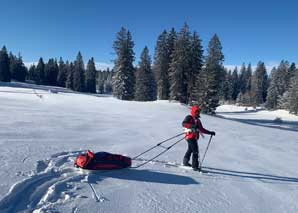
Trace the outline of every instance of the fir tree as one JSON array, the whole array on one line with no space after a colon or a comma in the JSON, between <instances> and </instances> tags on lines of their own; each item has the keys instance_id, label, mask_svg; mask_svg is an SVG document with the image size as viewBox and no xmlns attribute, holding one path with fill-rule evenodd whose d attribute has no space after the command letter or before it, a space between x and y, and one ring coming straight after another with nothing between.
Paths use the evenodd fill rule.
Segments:
<instances>
[{"instance_id":1,"label":"fir tree","mask_svg":"<svg viewBox=\"0 0 298 213\"><path fill-rule=\"evenodd\" d=\"M291 63L289 70L290 76L290 78L293 78L296 74L298 71L297 67L296 69L296 64L295 63Z\"/></svg>"},{"instance_id":2,"label":"fir tree","mask_svg":"<svg viewBox=\"0 0 298 213\"><path fill-rule=\"evenodd\" d=\"M98 72L97 83L98 93L103 94L104 92L104 85L105 79L104 72L106 71L100 71Z\"/></svg>"},{"instance_id":3,"label":"fir tree","mask_svg":"<svg viewBox=\"0 0 298 213\"><path fill-rule=\"evenodd\" d=\"M190 33L188 25L184 24L178 35L177 41L175 43L174 50L172 54L172 59L170 65L170 99L179 101L182 103L188 103L189 98L188 85L191 75L192 70L191 65L191 52Z\"/></svg>"},{"instance_id":4,"label":"fir tree","mask_svg":"<svg viewBox=\"0 0 298 213\"><path fill-rule=\"evenodd\" d=\"M36 75L35 76L35 82L38 84L43 84L45 81L45 65L42 58L40 58L36 68L35 71Z\"/></svg>"},{"instance_id":5,"label":"fir tree","mask_svg":"<svg viewBox=\"0 0 298 213\"><path fill-rule=\"evenodd\" d=\"M225 70L226 73L224 82L223 91L224 95L224 99L225 101L229 101L232 100L233 89L232 80L232 74L230 69L229 71Z\"/></svg>"},{"instance_id":6,"label":"fir tree","mask_svg":"<svg viewBox=\"0 0 298 213\"><path fill-rule=\"evenodd\" d=\"M251 90L251 85L252 71L251 65L250 62L247 68L246 75L246 87L245 91L250 92Z\"/></svg>"},{"instance_id":7,"label":"fir tree","mask_svg":"<svg viewBox=\"0 0 298 213\"><path fill-rule=\"evenodd\" d=\"M5 46L3 46L2 50L0 52L0 81L6 82L10 82L11 80L11 75L9 67L9 56L8 58L7 50Z\"/></svg>"},{"instance_id":8,"label":"fir tree","mask_svg":"<svg viewBox=\"0 0 298 213\"><path fill-rule=\"evenodd\" d=\"M57 79L58 73L59 69L58 71L58 65L57 67L56 62L55 60L51 58L45 66L45 79L44 83L48 85L55 86L57 85Z\"/></svg>"},{"instance_id":9,"label":"fir tree","mask_svg":"<svg viewBox=\"0 0 298 213\"><path fill-rule=\"evenodd\" d=\"M255 72L252 78L252 92L253 104L256 106L264 103L266 100L268 85L268 78L266 70L266 68L263 62L258 62L258 64Z\"/></svg>"},{"instance_id":10,"label":"fir tree","mask_svg":"<svg viewBox=\"0 0 298 213\"><path fill-rule=\"evenodd\" d=\"M159 35L156 45L155 49L154 66L154 71L157 84L157 89L158 99L162 100L166 100L169 99L169 74L168 74L170 59L170 55L168 49L168 36L166 31L163 31L161 35Z\"/></svg>"},{"instance_id":11,"label":"fir tree","mask_svg":"<svg viewBox=\"0 0 298 213\"><path fill-rule=\"evenodd\" d=\"M129 31L122 27L120 31L118 32L116 41L114 43L113 47L116 53L117 57L115 60L115 64L114 69L115 73L113 77L113 95L119 99L124 100L133 100L134 96L135 82L135 71L133 65L134 57L134 53L133 49L134 45L131 35Z\"/></svg>"},{"instance_id":12,"label":"fir tree","mask_svg":"<svg viewBox=\"0 0 298 213\"><path fill-rule=\"evenodd\" d=\"M215 34L211 39L208 45L208 49L207 52L208 52L206 60L207 84L207 93L205 99L206 103L208 103L203 106L205 112L210 113L214 113L216 108L219 104L219 93L221 76L223 72L223 64L224 56L222 52L222 47L219 39L217 35Z\"/></svg>"},{"instance_id":13,"label":"fir tree","mask_svg":"<svg viewBox=\"0 0 298 213\"><path fill-rule=\"evenodd\" d=\"M292 77L290 85L289 94L288 102L289 110L290 112L295 114L298 115L298 72L296 71L294 76Z\"/></svg>"},{"instance_id":14,"label":"fir tree","mask_svg":"<svg viewBox=\"0 0 298 213\"><path fill-rule=\"evenodd\" d=\"M269 109L277 109L278 103L278 99L279 95L277 90L276 79L276 75L277 69L274 67L271 72L270 75L270 83L268 88L267 95L266 107Z\"/></svg>"},{"instance_id":15,"label":"fir tree","mask_svg":"<svg viewBox=\"0 0 298 213\"><path fill-rule=\"evenodd\" d=\"M109 71L109 68L107 71L107 77L104 83L104 92L108 94L111 94L113 92L112 87L112 83L113 71Z\"/></svg>"},{"instance_id":16,"label":"fir tree","mask_svg":"<svg viewBox=\"0 0 298 213\"><path fill-rule=\"evenodd\" d=\"M141 55L141 61L140 59L139 67L136 74L136 85L135 100L138 101L152 101L156 100L156 85L153 73L151 67L151 60L149 55L149 51L147 47L145 47L142 52Z\"/></svg>"},{"instance_id":17,"label":"fir tree","mask_svg":"<svg viewBox=\"0 0 298 213\"><path fill-rule=\"evenodd\" d=\"M68 60L66 63L67 71L67 79L65 84L66 88L74 90L72 89L74 89L73 84L74 66L72 62L69 64Z\"/></svg>"},{"instance_id":18,"label":"fir tree","mask_svg":"<svg viewBox=\"0 0 298 213\"><path fill-rule=\"evenodd\" d=\"M84 68L84 64L82 56L80 52L78 52L78 54L74 63L73 81L73 88L75 91L84 92L85 88L85 75L84 77L85 72Z\"/></svg>"},{"instance_id":19,"label":"fir tree","mask_svg":"<svg viewBox=\"0 0 298 213\"><path fill-rule=\"evenodd\" d=\"M232 100L234 100L234 102L237 98L238 94L240 91L239 82L238 69L239 68L235 67L232 74Z\"/></svg>"},{"instance_id":20,"label":"fir tree","mask_svg":"<svg viewBox=\"0 0 298 213\"><path fill-rule=\"evenodd\" d=\"M291 81L291 80L295 75L296 71L297 71L295 63L291 63L291 64L288 69L287 71L286 80L287 88L286 90L288 91L290 87Z\"/></svg>"},{"instance_id":21,"label":"fir tree","mask_svg":"<svg viewBox=\"0 0 298 213\"><path fill-rule=\"evenodd\" d=\"M188 86L187 90L188 92L188 99L189 97L188 103L192 103L196 104L197 101L199 97L198 96L198 92L199 88L198 84L199 80L199 75L202 70L203 64L203 48L201 44L201 40L196 32L194 32L191 38L190 58L190 62L191 70L189 76Z\"/></svg>"},{"instance_id":22,"label":"fir tree","mask_svg":"<svg viewBox=\"0 0 298 213\"><path fill-rule=\"evenodd\" d=\"M239 88L241 93L244 94L246 91L246 81L247 83L246 76L247 78L246 67L244 63L243 63L240 69L239 82Z\"/></svg>"},{"instance_id":23,"label":"fir tree","mask_svg":"<svg viewBox=\"0 0 298 213\"><path fill-rule=\"evenodd\" d=\"M35 79L36 74L36 70L35 72L36 66L34 64L30 66L28 73L28 80L34 81L36 78Z\"/></svg>"},{"instance_id":24,"label":"fir tree","mask_svg":"<svg viewBox=\"0 0 298 213\"><path fill-rule=\"evenodd\" d=\"M95 64L93 56L88 62L86 72L86 92L92 93L96 93L96 71Z\"/></svg>"},{"instance_id":25,"label":"fir tree","mask_svg":"<svg viewBox=\"0 0 298 213\"><path fill-rule=\"evenodd\" d=\"M62 58L63 57L60 57L58 69L59 70L58 72L57 81L57 85L61 87L65 87L66 86L67 74L67 67L64 62Z\"/></svg>"}]
</instances>

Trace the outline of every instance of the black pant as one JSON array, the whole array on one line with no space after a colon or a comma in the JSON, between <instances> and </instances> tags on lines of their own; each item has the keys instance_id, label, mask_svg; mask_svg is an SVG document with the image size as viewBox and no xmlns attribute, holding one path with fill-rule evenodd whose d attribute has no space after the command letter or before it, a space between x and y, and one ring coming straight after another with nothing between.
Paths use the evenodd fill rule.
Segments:
<instances>
[{"instance_id":1,"label":"black pant","mask_svg":"<svg viewBox=\"0 0 298 213\"><path fill-rule=\"evenodd\" d=\"M188 147L188 148L186 152L183 160L183 164L187 164L190 159L191 153L192 155L192 167L194 168L198 168L199 165L198 160L199 151L198 150L198 144L196 139L189 139L188 141L187 139Z\"/></svg>"}]
</instances>

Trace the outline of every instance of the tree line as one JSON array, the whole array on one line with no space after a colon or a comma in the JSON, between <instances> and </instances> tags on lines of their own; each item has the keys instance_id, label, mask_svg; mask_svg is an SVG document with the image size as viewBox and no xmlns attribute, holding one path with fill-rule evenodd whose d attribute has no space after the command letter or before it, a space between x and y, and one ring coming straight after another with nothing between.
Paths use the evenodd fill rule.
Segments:
<instances>
[{"instance_id":1,"label":"tree line","mask_svg":"<svg viewBox=\"0 0 298 213\"><path fill-rule=\"evenodd\" d=\"M203 54L202 42L197 32L191 32L187 24L184 25L178 33L174 28L168 31L164 30L157 38L154 55L154 61L152 64L147 47L144 48L138 66L133 67L134 57L134 53L133 49L134 45L130 31L123 28L119 31L113 46L117 55L114 66L113 85L113 94L118 98L124 100L150 101L157 100L172 100L191 105L199 104L205 113L214 113L217 106L221 103L237 103L246 106L264 106L270 109L285 109L290 111L291 113L298 114L298 72L294 63L290 64L286 61L282 61L278 67L273 69L268 77L268 74L264 62L258 62L257 67L253 71L251 64L241 66L240 71L236 66L234 70L228 70L223 66L224 56L222 52L222 46L218 36L215 34L208 43L207 54Z\"/></svg>"},{"instance_id":2,"label":"tree line","mask_svg":"<svg viewBox=\"0 0 298 213\"><path fill-rule=\"evenodd\" d=\"M295 64L283 60L278 67L273 68L268 77L264 62L259 62L253 71L251 64L241 66L239 71L237 67L232 70L227 70L223 65L224 57L220 40L217 34L214 34L210 40L205 55L202 45L202 41L196 31L190 31L189 26L185 23L178 33L173 27L170 31L164 30L158 35L152 63L148 48L144 47L138 64L134 65L135 57L133 40L130 31L122 27L117 34L113 45L116 55L113 69L100 72L96 72L95 63L92 57L85 68L82 56L79 52L74 62L52 59L45 63L41 57L36 66L32 65L29 70L25 67L19 54L17 58L11 52L8 56L5 46L0 52L0 81L9 81L13 79L20 81L31 80L38 84L66 87L75 91L95 93L111 93L117 98L123 100L148 101L161 100L169 100L191 105L200 105L205 113L214 113L217 106L222 103L236 103L246 106L264 106L270 109L285 109L298 115L298 72Z\"/></svg>"},{"instance_id":3,"label":"tree line","mask_svg":"<svg viewBox=\"0 0 298 213\"><path fill-rule=\"evenodd\" d=\"M83 60L81 53L79 52L74 62L65 61L65 63L61 57L58 62L55 58L50 58L46 64L41 56L37 64L38 65L31 65L29 69L25 66L20 55L17 57L11 53L8 54L5 45L0 52L0 81L7 82L14 80L22 82L29 81L42 85L65 87L75 91L81 92L96 93L97 89L97 81L99 81L101 75L99 75L97 71L95 66L95 62L93 57L89 60L85 68ZM112 76L109 74L105 77ZM106 74L106 71L102 72ZM107 73L111 73L109 71ZM111 91L107 89L107 91Z\"/></svg>"}]
</instances>

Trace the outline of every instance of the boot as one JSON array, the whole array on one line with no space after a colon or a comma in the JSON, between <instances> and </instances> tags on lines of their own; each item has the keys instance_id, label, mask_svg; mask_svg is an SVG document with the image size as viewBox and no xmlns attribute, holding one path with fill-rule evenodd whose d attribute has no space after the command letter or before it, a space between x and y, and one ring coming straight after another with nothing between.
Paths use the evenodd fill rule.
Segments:
<instances>
[{"instance_id":1,"label":"boot","mask_svg":"<svg viewBox=\"0 0 298 213\"><path fill-rule=\"evenodd\" d=\"M182 164L184 165L182 166L186 166L191 167L192 165L190 163L186 162Z\"/></svg>"}]
</instances>

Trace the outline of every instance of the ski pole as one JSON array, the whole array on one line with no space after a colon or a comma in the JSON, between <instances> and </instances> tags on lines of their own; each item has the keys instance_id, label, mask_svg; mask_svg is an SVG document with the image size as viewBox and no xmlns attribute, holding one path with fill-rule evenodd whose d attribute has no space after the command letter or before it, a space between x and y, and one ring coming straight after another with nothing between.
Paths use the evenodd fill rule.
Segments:
<instances>
[{"instance_id":1,"label":"ski pole","mask_svg":"<svg viewBox=\"0 0 298 213\"><path fill-rule=\"evenodd\" d=\"M211 135L206 149L202 159L202 160L200 167L201 170L202 166L204 160L210 144L211 143L212 135Z\"/></svg>"},{"instance_id":2,"label":"ski pole","mask_svg":"<svg viewBox=\"0 0 298 213\"><path fill-rule=\"evenodd\" d=\"M160 142L154 146L148 149L136 156L131 159L135 159L144 154L159 146L164 143L175 138L181 136L179 135L185 134L183 133L185 132L181 133L165 140Z\"/></svg>"},{"instance_id":3,"label":"ski pole","mask_svg":"<svg viewBox=\"0 0 298 213\"><path fill-rule=\"evenodd\" d=\"M153 157L145 162L133 167L130 168L138 168L145 165L146 164L152 161L160 156L166 152L174 146L183 140L184 140L184 137L180 139L171 145L167 147L166 148L166 149L161 152L157 155Z\"/></svg>"}]
</instances>

